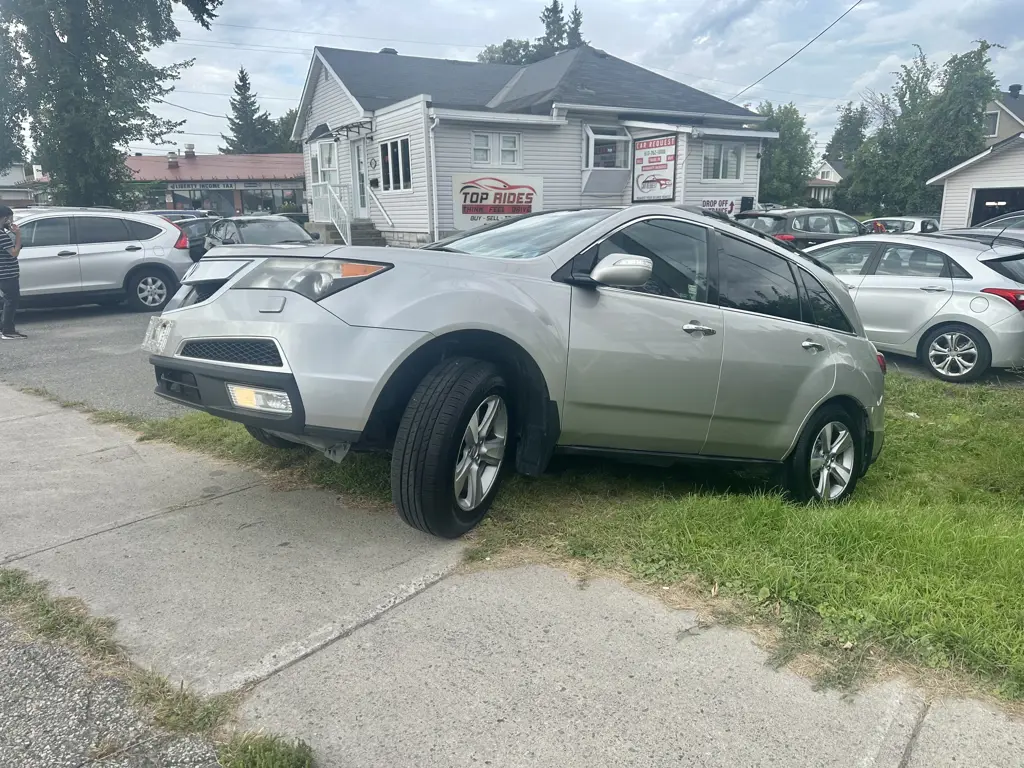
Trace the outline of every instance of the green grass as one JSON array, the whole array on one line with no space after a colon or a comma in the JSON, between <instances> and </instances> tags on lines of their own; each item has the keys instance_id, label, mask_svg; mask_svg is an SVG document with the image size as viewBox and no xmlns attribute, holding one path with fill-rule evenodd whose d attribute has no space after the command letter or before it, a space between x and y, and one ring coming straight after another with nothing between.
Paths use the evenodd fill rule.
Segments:
<instances>
[{"instance_id":1,"label":"green grass","mask_svg":"<svg viewBox=\"0 0 1024 768\"><path fill-rule=\"evenodd\" d=\"M237 735L218 749L218 761L223 768L311 768L314 764L312 750L305 742L285 740L277 737L251 733Z\"/></svg>"},{"instance_id":2,"label":"green grass","mask_svg":"<svg viewBox=\"0 0 1024 768\"><path fill-rule=\"evenodd\" d=\"M835 677L849 682L849 667L860 669L874 649L928 667L961 672L1008 697L1024 699L1024 390L980 386L959 386L892 375L888 379L888 414L885 450L849 504L834 506L788 504L758 477L687 468L651 469L591 461L559 461L543 479L509 478L490 517L474 535L471 556L481 558L518 545L627 571L638 578L664 584L695 580L707 592L738 598L752 616L781 623L787 634L788 655L813 648L836 662ZM380 501L388 499L387 463L380 457L354 456L337 466L311 453L274 451L255 444L239 426L198 414L165 421L136 423L144 439L161 439L272 469L286 469L300 478L361 499Z\"/></svg>"}]
</instances>

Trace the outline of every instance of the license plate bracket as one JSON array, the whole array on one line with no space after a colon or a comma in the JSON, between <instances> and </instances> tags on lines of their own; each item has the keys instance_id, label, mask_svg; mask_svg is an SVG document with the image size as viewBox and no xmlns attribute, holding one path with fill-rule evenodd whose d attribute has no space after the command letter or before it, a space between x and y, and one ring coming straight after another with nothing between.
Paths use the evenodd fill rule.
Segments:
<instances>
[{"instance_id":1,"label":"license plate bracket","mask_svg":"<svg viewBox=\"0 0 1024 768\"><path fill-rule=\"evenodd\" d=\"M158 316L151 318L142 345L142 349L151 354L160 355L164 354L166 348L175 322Z\"/></svg>"}]
</instances>

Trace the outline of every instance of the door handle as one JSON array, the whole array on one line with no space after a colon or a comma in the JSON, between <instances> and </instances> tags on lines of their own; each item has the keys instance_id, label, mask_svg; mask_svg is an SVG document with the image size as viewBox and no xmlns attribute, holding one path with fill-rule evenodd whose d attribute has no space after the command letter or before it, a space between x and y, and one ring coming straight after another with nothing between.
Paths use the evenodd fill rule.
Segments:
<instances>
[{"instance_id":1,"label":"door handle","mask_svg":"<svg viewBox=\"0 0 1024 768\"><path fill-rule=\"evenodd\" d=\"M125 248L126 251L138 251L142 250L142 247L133 245Z\"/></svg>"},{"instance_id":2,"label":"door handle","mask_svg":"<svg viewBox=\"0 0 1024 768\"><path fill-rule=\"evenodd\" d=\"M715 329L705 326L699 324L694 321L686 324L681 329L690 334L712 335L716 333Z\"/></svg>"},{"instance_id":3,"label":"door handle","mask_svg":"<svg viewBox=\"0 0 1024 768\"><path fill-rule=\"evenodd\" d=\"M56 254L60 257L68 257L76 255L76 251L63 250L65 251L60 251Z\"/></svg>"},{"instance_id":4,"label":"door handle","mask_svg":"<svg viewBox=\"0 0 1024 768\"><path fill-rule=\"evenodd\" d=\"M925 286L918 289L925 292L934 293L945 292L946 288L939 286Z\"/></svg>"},{"instance_id":5,"label":"door handle","mask_svg":"<svg viewBox=\"0 0 1024 768\"><path fill-rule=\"evenodd\" d=\"M806 350L814 352L824 351L825 347L820 343L814 341L810 339L803 341L801 346Z\"/></svg>"}]
</instances>

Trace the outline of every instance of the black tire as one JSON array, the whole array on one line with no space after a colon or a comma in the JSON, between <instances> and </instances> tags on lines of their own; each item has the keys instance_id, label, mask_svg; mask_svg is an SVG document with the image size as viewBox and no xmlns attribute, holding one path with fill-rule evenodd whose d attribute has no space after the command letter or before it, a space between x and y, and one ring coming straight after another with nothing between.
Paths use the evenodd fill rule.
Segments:
<instances>
[{"instance_id":1,"label":"black tire","mask_svg":"<svg viewBox=\"0 0 1024 768\"><path fill-rule=\"evenodd\" d=\"M177 289L177 285L164 270L152 267L144 267L131 274L126 283L126 300L130 309L137 312L160 312L170 300ZM148 303L143 299L140 286L161 286L160 300L153 303Z\"/></svg>"},{"instance_id":2,"label":"black tire","mask_svg":"<svg viewBox=\"0 0 1024 768\"><path fill-rule=\"evenodd\" d=\"M944 381L955 383L961 383L975 381L986 373L991 366L991 349L983 334L973 327L963 324L947 324L936 327L926 334L921 343L919 355L919 360L932 375ZM974 345L977 353L973 367L968 372L957 375L951 375L942 371L934 364L930 352L932 345L938 338L954 334L968 338ZM955 362L952 367L957 367Z\"/></svg>"},{"instance_id":3,"label":"black tire","mask_svg":"<svg viewBox=\"0 0 1024 768\"><path fill-rule=\"evenodd\" d=\"M401 421L394 446L391 468L391 481L393 500L402 519L414 528L439 537L458 538L474 528L488 512L501 484L501 474L514 459L514 407L505 381L493 363L462 357L442 361L424 377L411 398ZM499 396L506 409L506 432L503 458L491 486L476 506L469 511L460 507L455 488L455 474L469 420L493 394Z\"/></svg>"},{"instance_id":4,"label":"black tire","mask_svg":"<svg viewBox=\"0 0 1024 768\"><path fill-rule=\"evenodd\" d=\"M245 429L255 440L271 448L288 450L302 448L302 445L270 433L260 428L246 425Z\"/></svg>"},{"instance_id":5,"label":"black tire","mask_svg":"<svg viewBox=\"0 0 1024 768\"><path fill-rule=\"evenodd\" d=\"M811 466L811 460L817 439L826 425L839 423L844 426L852 439L852 460L848 467L839 462L843 471L849 472L850 478L845 487L839 495L824 500L834 504L843 501L852 494L863 471L865 437L863 420L855 417L845 408L837 404L824 406L809 419L785 467L785 486L790 497L797 502L822 501Z\"/></svg>"}]
</instances>

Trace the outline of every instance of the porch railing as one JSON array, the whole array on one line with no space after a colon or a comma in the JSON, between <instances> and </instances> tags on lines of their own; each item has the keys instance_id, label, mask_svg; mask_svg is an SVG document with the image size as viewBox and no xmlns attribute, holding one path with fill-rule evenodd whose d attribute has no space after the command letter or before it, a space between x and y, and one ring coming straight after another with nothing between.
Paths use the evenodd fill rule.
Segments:
<instances>
[{"instance_id":1,"label":"porch railing","mask_svg":"<svg viewBox=\"0 0 1024 768\"><path fill-rule=\"evenodd\" d=\"M332 223L344 239L346 244L351 244L351 188L347 185L334 185L327 183L312 184L313 222Z\"/></svg>"},{"instance_id":2,"label":"porch railing","mask_svg":"<svg viewBox=\"0 0 1024 768\"><path fill-rule=\"evenodd\" d=\"M394 228L394 222L377 197L372 188L367 185L366 190L371 200L375 204L387 223L389 227Z\"/></svg>"}]
</instances>

